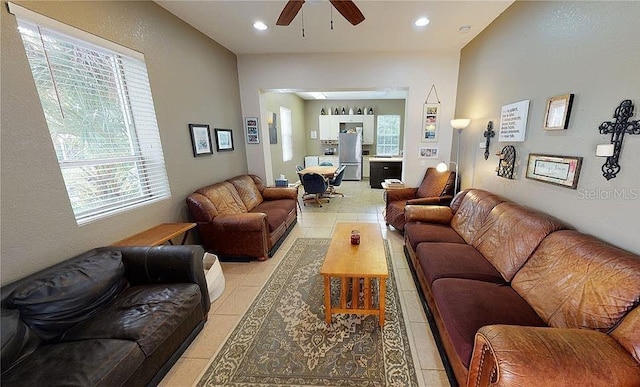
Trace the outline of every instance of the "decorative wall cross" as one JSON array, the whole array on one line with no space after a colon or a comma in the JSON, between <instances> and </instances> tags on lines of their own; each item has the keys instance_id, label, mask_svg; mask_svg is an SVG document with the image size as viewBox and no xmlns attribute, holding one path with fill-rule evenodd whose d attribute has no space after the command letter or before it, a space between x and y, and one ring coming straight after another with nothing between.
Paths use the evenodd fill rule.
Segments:
<instances>
[{"instance_id":1,"label":"decorative wall cross","mask_svg":"<svg viewBox=\"0 0 640 387\"><path fill-rule=\"evenodd\" d=\"M486 138L484 156L485 160L487 160L489 156L490 139L494 137L495 135L495 131L493 131L493 122L489 121L487 125L487 129L484 133L484 137Z\"/></svg>"},{"instance_id":2,"label":"decorative wall cross","mask_svg":"<svg viewBox=\"0 0 640 387\"><path fill-rule=\"evenodd\" d=\"M614 144L613 156L608 156L606 162L602 165L603 176L608 180L615 178L621 168L619 164L619 159L625 134L640 134L640 120L628 121L634 115L634 106L631 100L623 100L616 109L614 114L615 122L607 121L603 122L599 127L600 134L611 134L611 144Z\"/></svg>"}]
</instances>

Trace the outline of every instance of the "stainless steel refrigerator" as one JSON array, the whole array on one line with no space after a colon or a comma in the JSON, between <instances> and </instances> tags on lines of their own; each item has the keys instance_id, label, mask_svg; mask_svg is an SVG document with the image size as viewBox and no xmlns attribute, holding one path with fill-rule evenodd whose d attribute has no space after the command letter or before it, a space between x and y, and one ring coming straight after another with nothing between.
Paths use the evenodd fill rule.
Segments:
<instances>
[{"instance_id":1,"label":"stainless steel refrigerator","mask_svg":"<svg viewBox=\"0 0 640 387\"><path fill-rule=\"evenodd\" d=\"M346 166L345 172L342 180L362 180L362 138L360 133L340 133L338 146L339 148L339 156L340 166Z\"/></svg>"}]
</instances>

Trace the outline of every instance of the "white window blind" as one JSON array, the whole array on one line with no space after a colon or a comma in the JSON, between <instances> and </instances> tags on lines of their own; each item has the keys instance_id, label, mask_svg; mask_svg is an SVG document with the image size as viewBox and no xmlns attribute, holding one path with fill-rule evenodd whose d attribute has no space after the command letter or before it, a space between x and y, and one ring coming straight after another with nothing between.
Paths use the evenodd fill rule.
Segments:
<instances>
[{"instance_id":1,"label":"white window blind","mask_svg":"<svg viewBox=\"0 0 640 387\"><path fill-rule=\"evenodd\" d=\"M280 112L282 131L282 144L283 160L284 162L292 160L293 156L293 140L292 121L291 110L284 107L280 107Z\"/></svg>"},{"instance_id":2,"label":"white window blind","mask_svg":"<svg viewBox=\"0 0 640 387\"><path fill-rule=\"evenodd\" d=\"M64 30L74 30L73 36L45 26L46 17L29 18L30 11L18 10L14 4L10 4L11 11L16 13L20 32L72 207L78 224L82 224L136 207L170 197L170 192L152 97L144 58L141 54L127 55L122 52L132 51L124 47L119 52L113 50L114 43L109 42L110 47L94 44L99 38L68 26Z\"/></svg>"},{"instance_id":3,"label":"white window blind","mask_svg":"<svg viewBox=\"0 0 640 387\"><path fill-rule=\"evenodd\" d=\"M376 153L379 155L398 155L400 147L400 115L377 115L377 130Z\"/></svg>"}]
</instances>

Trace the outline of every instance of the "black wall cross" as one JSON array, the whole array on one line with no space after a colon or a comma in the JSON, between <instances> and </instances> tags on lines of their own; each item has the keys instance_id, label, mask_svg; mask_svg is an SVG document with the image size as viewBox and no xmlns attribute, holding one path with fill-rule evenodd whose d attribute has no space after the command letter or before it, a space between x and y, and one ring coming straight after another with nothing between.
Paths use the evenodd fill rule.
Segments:
<instances>
[{"instance_id":1,"label":"black wall cross","mask_svg":"<svg viewBox=\"0 0 640 387\"><path fill-rule=\"evenodd\" d=\"M487 129L484 133L484 137L486 138L484 156L485 160L487 160L489 156L489 153L490 141L495 135L495 131L493 131L493 122L489 121L487 125Z\"/></svg>"},{"instance_id":2,"label":"black wall cross","mask_svg":"<svg viewBox=\"0 0 640 387\"><path fill-rule=\"evenodd\" d=\"M623 100L616 109L614 114L615 122L607 121L603 122L599 127L600 134L611 134L611 144L614 144L613 156L608 156L606 162L602 165L603 176L608 180L615 178L621 168L619 164L619 159L625 134L640 134L640 120L628 121L634 115L634 106L631 100Z\"/></svg>"}]
</instances>

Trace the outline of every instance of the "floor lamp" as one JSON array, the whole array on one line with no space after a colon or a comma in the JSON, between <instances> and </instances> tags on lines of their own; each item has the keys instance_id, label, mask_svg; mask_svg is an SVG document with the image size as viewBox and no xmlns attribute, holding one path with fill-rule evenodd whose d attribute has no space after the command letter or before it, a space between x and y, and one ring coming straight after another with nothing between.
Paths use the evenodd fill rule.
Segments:
<instances>
[{"instance_id":1,"label":"floor lamp","mask_svg":"<svg viewBox=\"0 0 640 387\"><path fill-rule=\"evenodd\" d=\"M459 170L459 165L460 143L460 138L462 130L466 128L470 123L471 119L466 119L455 119L451 120L451 126L458 131L457 142L456 162L450 161L449 164L455 164L455 169L456 175L454 185L454 195L458 192ZM449 169L449 165L445 162L441 162L436 168L439 172L443 172Z\"/></svg>"}]
</instances>

